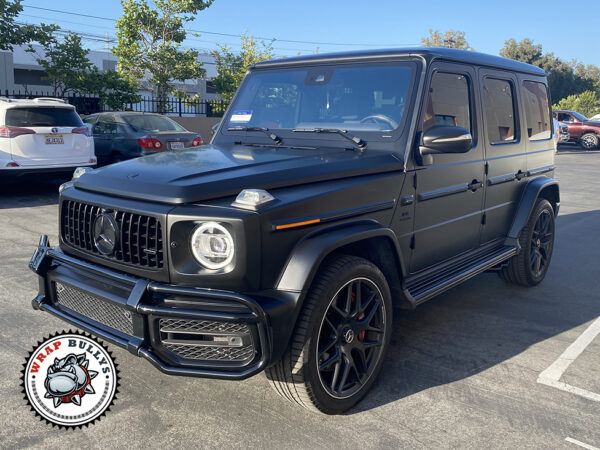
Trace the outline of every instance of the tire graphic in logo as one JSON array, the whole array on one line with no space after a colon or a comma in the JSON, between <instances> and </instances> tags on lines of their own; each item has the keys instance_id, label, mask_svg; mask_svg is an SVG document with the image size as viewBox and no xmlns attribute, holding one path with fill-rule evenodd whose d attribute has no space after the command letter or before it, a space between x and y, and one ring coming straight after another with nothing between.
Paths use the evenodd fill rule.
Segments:
<instances>
[{"instance_id":1,"label":"tire graphic in logo","mask_svg":"<svg viewBox=\"0 0 600 450\"><path fill-rule=\"evenodd\" d=\"M22 385L25 398L37 415L54 425L61 427L79 427L92 423L106 413L114 401L118 388L118 371L111 354L104 345L93 337L82 333L69 331L54 335L37 344L28 356L23 370Z\"/></svg>"}]
</instances>

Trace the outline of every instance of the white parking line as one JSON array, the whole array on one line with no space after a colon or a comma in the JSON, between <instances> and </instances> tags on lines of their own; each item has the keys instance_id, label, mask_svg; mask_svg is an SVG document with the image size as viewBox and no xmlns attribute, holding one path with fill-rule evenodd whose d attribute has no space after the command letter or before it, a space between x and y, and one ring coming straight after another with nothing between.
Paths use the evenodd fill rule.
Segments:
<instances>
[{"instance_id":1,"label":"white parking line","mask_svg":"<svg viewBox=\"0 0 600 450\"><path fill-rule=\"evenodd\" d=\"M587 444L584 443L575 439L568 437L564 440L566 441L584 448L590 450L600 450L600 449L591 445Z\"/></svg>"},{"instance_id":2,"label":"white parking line","mask_svg":"<svg viewBox=\"0 0 600 450\"><path fill-rule=\"evenodd\" d=\"M553 363L539 375L537 382L543 384L557 388L594 401L600 401L600 395L590 391L573 386L563 382L559 381L565 371L595 338L600 332L600 316L564 351L554 363Z\"/></svg>"}]
</instances>

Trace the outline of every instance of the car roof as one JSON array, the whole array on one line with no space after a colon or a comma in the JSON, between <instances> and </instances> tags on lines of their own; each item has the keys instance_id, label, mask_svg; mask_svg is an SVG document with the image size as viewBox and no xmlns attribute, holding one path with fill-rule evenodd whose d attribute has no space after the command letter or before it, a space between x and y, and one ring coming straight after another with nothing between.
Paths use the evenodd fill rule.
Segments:
<instances>
[{"instance_id":1,"label":"car roof","mask_svg":"<svg viewBox=\"0 0 600 450\"><path fill-rule=\"evenodd\" d=\"M4 97L0 97L0 109L7 109L26 106L29 107L46 107L50 106L55 107L75 110L74 106L67 103L64 100L60 99L45 97L36 98L32 99L11 99Z\"/></svg>"},{"instance_id":2,"label":"car roof","mask_svg":"<svg viewBox=\"0 0 600 450\"><path fill-rule=\"evenodd\" d=\"M541 76L545 76L547 72L536 66L498 56L471 51L446 48L415 47L411 48L385 49L357 51L299 56L280 59L256 63L251 68L260 68L308 64L312 63L341 62L384 59L391 59L399 57L416 56L424 57L429 62L437 59L463 63L480 65L498 68Z\"/></svg>"}]
</instances>

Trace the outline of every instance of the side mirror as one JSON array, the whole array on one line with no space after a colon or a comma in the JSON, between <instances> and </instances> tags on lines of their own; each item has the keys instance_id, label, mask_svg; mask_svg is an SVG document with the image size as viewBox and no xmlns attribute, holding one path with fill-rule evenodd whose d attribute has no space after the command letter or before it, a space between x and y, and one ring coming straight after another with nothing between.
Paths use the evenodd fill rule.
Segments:
<instances>
[{"instance_id":1,"label":"side mirror","mask_svg":"<svg viewBox=\"0 0 600 450\"><path fill-rule=\"evenodd\" d=\"M211 135L214 135L215 134L217 130L220 125L220 122L217 122L216 124L211 127Z\"/></svg>"},{"instance_id":2,"label":"side mirror","mask_svg":"<svg viewBox=\"0 0 600 450\"><path fill-rule=\"evenodd\" d=\"M443 125L437 125L432 127L423 134L421 139L421 143L418 148L417 157L419 165L429 165L433 164L433 159L431 155L435 154L454 153L466 153L473 147L473 140L472 136L468 130L462 127Z\"/></svg>"}]
</instances>

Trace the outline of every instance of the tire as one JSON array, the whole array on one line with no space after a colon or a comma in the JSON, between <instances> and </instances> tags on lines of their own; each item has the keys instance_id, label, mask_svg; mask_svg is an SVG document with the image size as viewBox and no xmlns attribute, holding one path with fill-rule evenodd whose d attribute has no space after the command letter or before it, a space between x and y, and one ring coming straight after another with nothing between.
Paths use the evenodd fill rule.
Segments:
<instances>
[{"instance_id":1,"label":"tire","mask_svg":"<svg viewBox=\"0 0 600 450\"><path fill-rule=\"evenodd\" d=\"M379 373L390 340L392 325L392 305L390 291L385 277L376 265L362 258L351 256L337 256L322 265L305 299L289 346L283 357L266 370L266 375L275 391L291 402L313 411L329 414L339 414L351 408L366 395ZM321 349L321 361L317 350Z\"/></svg>"},{"instance_id":2,"label":"tire","mask_svg":"<svg viewBox=\"0 0 600 450\"><path fill-rule=\"evenodd\" d=\"M598 137L595 133L585 133L585 134L581 136L580 141L581 146L585 149L588 150L593 150L598 148L600 141Z\"/></svg>"},{"instance_id":3,"label":"tire","mask_svg":"<svg viewBox=\"0 0 600 450\"><path fill-rule=\"evenodd\" d=\"M546 274L551 260L554 243L555 221L553 207L547 199L539 198L529 219L519 236L521 251L510 259L507 266L503 267L499 273L500 277L507 283L524 286L535 286L543 280Z\"/></svg>"}]
</instances>

